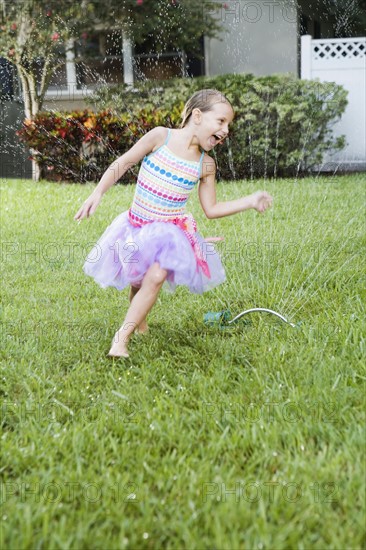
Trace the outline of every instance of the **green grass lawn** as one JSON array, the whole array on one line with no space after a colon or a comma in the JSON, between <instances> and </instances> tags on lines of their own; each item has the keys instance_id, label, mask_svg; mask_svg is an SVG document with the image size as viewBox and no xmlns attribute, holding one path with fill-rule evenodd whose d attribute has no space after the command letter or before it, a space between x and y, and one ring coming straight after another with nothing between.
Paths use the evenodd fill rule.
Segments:
<instances>
[{"instance_id":1,"label":"green grass lawn","mask_svg":"<svg viewBox=\"0 0 366 550\"><path fill-rule=\"evenodd\" d=\"M222 235L226 240L217 245L226 268L227 282L200 297L179 286L175 294L162 292L149 318L150 334L131 338L129 359L111 360L106 357L113 336L123 319L128 302L128 290L102 289L81 270L86 255L109 223L130 205L135 186L117 186L108 191L94 216L78 225L72 218L94 186L9 181L1 183L2 291L2 484L2 548L13 549L203 549L360 549L365 547L365 332L364 313L365 175L291 180L218 183L218 200L229 200L263 187L274 196L274 207L263 216L252 211L216 220L206 220L194 191L188 210L194 213L203 236ZM228 330L203 324L204 313L229 308L233 316L253 306L274 309L298 325L294 328L266 313L249 313Z\"/></svg>"}]
</instances>

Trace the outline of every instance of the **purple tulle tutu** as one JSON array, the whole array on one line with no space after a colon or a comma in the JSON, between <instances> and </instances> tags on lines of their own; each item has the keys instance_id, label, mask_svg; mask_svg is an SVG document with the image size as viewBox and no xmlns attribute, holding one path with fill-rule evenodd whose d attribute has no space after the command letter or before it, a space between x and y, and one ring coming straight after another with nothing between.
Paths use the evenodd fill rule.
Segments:
<instances>
[{"instance_id":1,"label":"purple tulle tutu","mask_svg":"<svg viewBox=\"0 0 366 550\"><path fill-rule=\"evenodd\" d=\"M210 278L201 269L197 269L197 260L191 244L181 228L172 223L155 221L137 228L130 223L127 211L117 216L89 253L83 268L84 272L93 278L103 288L111 286L121 290L131 284L136 287L140 287L145 273L153 263L158 262L161 268L168 270L168 274L163 286L168 292L174 292L177 285L186 285L191 292L200 294L215 287L225 281L225 272L218 253L212 243L204 241L203 237L197 232L195 234L200 246L202 254L209 267Z\"/></svg>"}]
</instances>

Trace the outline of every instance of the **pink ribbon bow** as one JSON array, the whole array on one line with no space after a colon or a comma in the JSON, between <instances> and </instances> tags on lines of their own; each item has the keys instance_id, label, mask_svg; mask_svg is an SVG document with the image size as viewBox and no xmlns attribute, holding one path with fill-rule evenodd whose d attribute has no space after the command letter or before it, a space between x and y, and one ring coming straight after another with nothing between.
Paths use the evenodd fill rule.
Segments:
<instances>
[{"instance_id":1,"label":"pink ribbon bow","mask_svg":"<svg viewBox=\"0 0 366 550\"><path fill-rule=\"evenodd\" d=\"M198 273L200 267L202 271L206 276L206 277L211 278L209 267L202 254L201 248L197 239L195 235L197 229L197 225L195 220L192 215L193 214L189 214L182 218L176 218L172 220L174 224L181 228L189 240L192 246L196 259L197 264L196 268Z\"/></svg>"}]
</instances>

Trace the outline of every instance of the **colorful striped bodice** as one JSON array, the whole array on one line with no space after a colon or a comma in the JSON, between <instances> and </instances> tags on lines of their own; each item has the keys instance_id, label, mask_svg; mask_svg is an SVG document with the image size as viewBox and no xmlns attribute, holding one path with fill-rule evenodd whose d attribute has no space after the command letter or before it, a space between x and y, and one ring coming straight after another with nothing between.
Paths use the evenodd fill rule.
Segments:
<instances>
[{"instance_id":1,"label":"colorful striped bodice","mask_svg":"<svg viewBox=\"0 0 366 550\"><path fill-rule=\"evenodd\" d=\"M168 221L185 216L185 207L190 193L200 178L204 152L202 153L200 161L189 161L176 156L167 146L171 132L169 128L166 141L161 147L144 158L138 175L136 188L132 204L129 210L129 220L135 225L141 225L154 221Z\"/></svg>"}]
</instances>

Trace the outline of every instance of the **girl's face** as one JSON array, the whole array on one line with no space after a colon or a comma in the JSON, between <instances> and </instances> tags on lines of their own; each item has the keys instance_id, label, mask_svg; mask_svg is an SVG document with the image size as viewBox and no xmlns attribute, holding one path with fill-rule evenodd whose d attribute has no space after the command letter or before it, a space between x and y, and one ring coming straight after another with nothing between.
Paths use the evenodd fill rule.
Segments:
<instances>
[{"instance_id":1,"label":"girl's face","mask_svg":"<svg viewBox=\"0 0 366 550\"><path fill-rule=\"evenodd\" d=\"M199 138L200 146L206 151L212 150L217 144L222 142L229 135L229 125L232 121L234 117L234 113L232 107L226 102L223 101L212 104L210 111L204 112L197 109L195 113L194 120L197 125L197 137Z\"/></svg>"}]
</instances>

